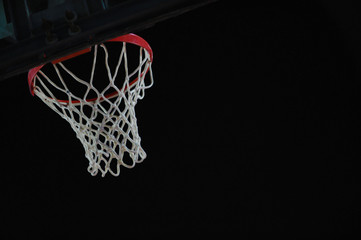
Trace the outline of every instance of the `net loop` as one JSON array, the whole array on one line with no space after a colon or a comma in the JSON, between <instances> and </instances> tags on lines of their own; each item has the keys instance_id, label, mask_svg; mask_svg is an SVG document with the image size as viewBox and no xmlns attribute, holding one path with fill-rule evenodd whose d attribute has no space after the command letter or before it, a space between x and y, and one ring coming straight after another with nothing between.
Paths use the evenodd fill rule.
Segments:
<instances>
[{"instance_id":1,"label":"net loop","mask_svg":"<svg viewBox=\"0 0 361 240\"><path fill-rule=\"evenodd\" d=\"M56 75L56 79L49 77L42 66L29 70L29 87L33 94L37 96L47 105L64 119L67 120L85 149L85 155L89 162L88 171L93 177L99 173L104 177L108 172L115 176L120 176L120 166L132 168L138 163L142 162L147 156L141 145L141 139L138 132L137 120L135 112L137 101L144 98L146 89L150 88L153 84L153 77L151 68L152 60L152 52L148 44L141 38L133 34L129 34L109 41L114 42L121 40L122 46L115 69L112 70L109 64L109 56L108 49L104 43L92 47L93 59L90 67L91 71L89 79L82 79L67 67L64 61L53 61L52 67ZM106 80L106 85L100 88L96 84L95 74L100 59L100 51L103 51L106 73L102 81ZM134 70L129 68L127 49L129 43L139 47L139 54L137 66ZM82 86L86 91L75 91L69 86L75 83ZM60 95L67 98L61 99ZM121 74L122 79L118 80Z\"/></svg>"}]
</instances>

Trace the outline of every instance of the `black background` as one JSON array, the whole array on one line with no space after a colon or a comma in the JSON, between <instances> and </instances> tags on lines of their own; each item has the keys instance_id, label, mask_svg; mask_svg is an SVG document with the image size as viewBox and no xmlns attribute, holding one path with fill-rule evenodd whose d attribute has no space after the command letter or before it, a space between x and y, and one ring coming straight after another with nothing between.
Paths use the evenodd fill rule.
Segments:
<instances>
[{"instance_id":1,"label":"black background","mask_svg":"<svg viewBox=\"0 0 361 240\"><path fill-rule=\"evenodd\" d=\"M81 144L68 124L39 100L30 96L25 73L0 84L1 120L1 179L2 217L5 221L3 234L14 237L22 235L35 238L62 236L66 239L90 236L118 239L128 236L202 236L206 234L220 234L250 236L265 233L307 239L326 237L330 239L360 235L360 151L361 125L360 112L361 20L357 9L350 5L318 1L288 5L238 5L225 1L220 1L137 33L149 42L155 54L153 68L155 84L137 106L137 114L142 144L148 155L146 160L131 170L123 168L120 176L92 177L86 170L88 162Z\"/></svg>"}]
</instances>

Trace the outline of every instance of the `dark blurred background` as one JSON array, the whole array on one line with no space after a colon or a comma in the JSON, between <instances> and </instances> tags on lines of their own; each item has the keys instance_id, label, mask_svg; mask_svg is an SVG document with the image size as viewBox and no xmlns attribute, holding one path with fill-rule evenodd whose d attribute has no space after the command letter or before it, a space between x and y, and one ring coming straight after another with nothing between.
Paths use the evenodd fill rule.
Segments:
<instances>
[{"instance_id":1,"label":"dark blurred background","mask_svg":"<svg viewBox=\"0 0 361 240\"><path fill-rule=\"evenodd\" d=\"M59 235L67 239L90 236L120 238L128 236L201 236L208 234L251 236L259 234L285 235L290 239L309 239L325 237L332 239L360 236L360 153L361 124L360 113L361 19L356 6L326 1L303 2L291 5L243 5L233 1L221 1L163 22L137 33L149 42L154 52L153 68L155 84L137 106L137 115L142 144L148 155L146 160L131 170L123 168L120 176L92 177L87 171L88 162L81 144L67 122L29 93L26 73L0 83L1 118L1 179L2 217L5 221L4 228L14 227L14 231L7 232L14 238L20 235L49 238Z\"/></svg>"}]
</instances>

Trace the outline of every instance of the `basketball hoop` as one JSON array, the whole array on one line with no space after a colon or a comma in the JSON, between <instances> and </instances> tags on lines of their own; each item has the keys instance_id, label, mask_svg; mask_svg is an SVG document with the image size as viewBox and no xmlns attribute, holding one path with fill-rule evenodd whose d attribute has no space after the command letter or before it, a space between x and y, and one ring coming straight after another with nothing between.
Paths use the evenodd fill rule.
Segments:
<instances>
[{"instance_id":1,"label":"basketball hoop","mask_svg":"<svg viewBox=\"0 0 361 240\"><path fill-rule=\"evenodd\" d=\"M127 34L105 42L117 42L122 43L122 48L114 71L110 70L108 50L104 43L96 45L89 49L85 49L56 60L51 63L56 77L49 77L42 65L31 69L28 74L28 82L31 94L37 96L46 104L63 118L68 121L85 149L85 155L89 162L88 170L93 177L100 171L103 177L108 172L115 176L119 176L121 166L128 168L133 168L135 164L141 162L146 158L146 154L141 145L141 139L138 132L137 120L135 114L135 106L138 100L144 98L145 90L153 86L153 79L151 67L153 56L152 50L147 42L139 36L132 34ZM90 75L90 79L81 79L65 66L65 61L93 51L93 58ZM106 85L101 88L96 85L94 77L100 50L104 52L106 73ZM128 69L127 43L139 47L139 60L135 69ZM70 88L70 81L65 79L65 76L76 84L81 85L85 91L81 93ZM150 75L149 83L146 83L146 75ZM118 79L121 74L122 82Z\"/></svg>"}]
</instances>

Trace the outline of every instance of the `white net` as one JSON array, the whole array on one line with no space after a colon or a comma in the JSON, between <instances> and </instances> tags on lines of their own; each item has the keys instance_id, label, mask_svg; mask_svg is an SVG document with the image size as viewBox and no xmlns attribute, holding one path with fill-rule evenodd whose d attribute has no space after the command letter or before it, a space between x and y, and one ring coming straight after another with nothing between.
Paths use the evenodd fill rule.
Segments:
<instances>
[{"instance_id":1,"label":"white net","mask_svg":"<svg viewBox=\"0 0 361 240\"><path fill-rule=\"evenodd\" d=\"M128 69L127 45L124 41L115 69L111 70L108 62L109 56L107 47L103 44L95 45L92 50L94 57L91 66L87 68L91 70L89 79L82 79L77 76L61 62L51 65L55 73L56 79L49 77L45 70L39 70L34 79L34 93L46 104L63 118L68 121L85 149L85 155L89 162L88 170L94 177L100 170L102 177L108 172L117 177L120 172L120 166L131 168L146 158L146 154L141 145L141 139L138 132L137 121L135 113L135 106L138 100L144 97L146 89L152 86L153 82L150 54L143 48L139 46L139 56L136 69ZM104 57L106 73L101 82L107 82L101 88L95 84L95 73L99 59ZM70 87L74 83L82 86L84 90L75 90ZM62 99L58 96L65 96L67 99ZM148 74L150 81L145 79Z\"/></svg>"}]
</instances>

